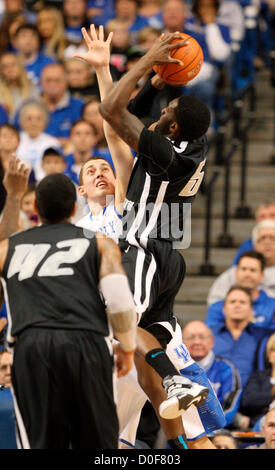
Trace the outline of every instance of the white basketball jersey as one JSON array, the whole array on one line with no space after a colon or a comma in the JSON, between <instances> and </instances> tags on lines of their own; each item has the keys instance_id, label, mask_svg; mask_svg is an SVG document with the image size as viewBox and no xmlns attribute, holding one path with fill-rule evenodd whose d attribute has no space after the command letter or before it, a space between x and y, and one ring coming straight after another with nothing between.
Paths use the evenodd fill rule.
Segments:
<instances>
[{"instance_id":1,"label":"white basketball jersey","mask_svg":"<svg viewBox=\"0 0 275 470\"><path fill-rule=\"evenodd\" d=\"M114 199L97 215L92 215L91 212L79 220L75 225L91 231L104 233L107 236L111 238L117 243L120 235L122 231L122 217L116 209L114 203Z\"/></svg>"}]
</instances>

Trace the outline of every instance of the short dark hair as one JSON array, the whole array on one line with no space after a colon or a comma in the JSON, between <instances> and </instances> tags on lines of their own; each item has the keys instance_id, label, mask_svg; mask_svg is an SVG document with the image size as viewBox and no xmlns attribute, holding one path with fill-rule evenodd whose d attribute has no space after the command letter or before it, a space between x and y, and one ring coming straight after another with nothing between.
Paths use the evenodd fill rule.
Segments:
<instances>
[{"instance_id":1,"label":"short dark hair","mask_svg":"<svg viewBox=\"0 0 275 470\"><path fill-rule=\"evenodd\" d=\"M13 125L9 123L5 123L0 126L0 131L5 128L10 130L11 131L15 134L16 134L17 138L20 139L20 135L18 129Z\"/></svg>"},{"instance_id":2,"label":"short dark hair","mask_svg":"<svg viewBox=\"0 0 275 470\"><path fill-rule=\"evenodd\" d=\"M50 175L49 175L42 179L36 188L36 203L39 215L44 220L54 223L70 217L73 211L76 200L76 189L72 181L65 175L61 173L55 173Z\"/></svg>"},{"instance_id":3,"label":"short dark hair","mask_svg":"<svg viewBox=\"0 0 275 470\"><path fill-rule=\"evenodd\" d=\"M241 259L245 257L247 257L255 259L259 261L261 265L261 270L263 271L265 268L266 263L265 261L265 257L260 253L255 250L248 250L244 252L240 255L240 256L237 264L239 265Z\"/></svg>"},{"instance_id":4,"label":"short dark hair","mask_svg":"<svg viewBox=\"0 0 275 470\"><path fill-rule=\"evenodd\" d=\"M82 118L80 118L73 122L73 123L70 130L70 134L72 134L72 132L77 125L83 123L89 125L92 130L95 135L97 134L97 132L95 126L86 120Z\"/></svg>"},{"instance_id":5,"label":"short dark hair","mask_svg":"<svg viewBox=\"0 0 275 470\"><path fill-rule=\"evenodd\" d=\"M102 160L109 165L115 177L115 172L112 166L104 157L100 156L91 156L93 157L89 157L83 164L80 170L79 177L79 185L82 185L83 183L83 169L86 163L90 161L97 160Z\"/></svg>"},{"instance_id":6,"label":"short dark hair","mask_svg":"<svg viewBox=\"0 0 275 470\"><path fill-rule=\"evenodd\" d=\"M30 30L34 32L37 36L39 40L41 39L40 36L39 32L37 28L34 24L29 23L25 23L23 24L22 24L16 29L15 36L18 36L19 33L24 30Z\"/></svg>"},{"instance_id":7,"label":"short dark hair","mask_svg":"<svg viewBox=\"0 0 275 470\"><path fill-rule=\"evenodd\" d=\"M129 0L136 3L138 5L136 6L140 6L141 2L141 0ZM118 0L115 0L115 4L116 4Z\"/></svg>"},{"instance_id":8,"label":"short dark hair","mask_svg":"<svg viewBox=\"0 0 275 470\"><path fill-rule=\"evenodd\" d=\"M56 156L62 158L65 162L65 157L62 152L57 149L53 147L48 147L44 152L42 158L42 160L46 158L48 156Z\"/></svg>"},{"instance_id":9,"label":"short dark hair","mask_svg":"<svg viewBox=\"0 0 275 470\"><path fill-rule=\"evenodd\" d=\"M0 348L0 357L5 353L10 353L10 352L5 346L3 347L2 348L1 350Z\"/></svg>"},{"instance_id":10,"label":"short dark hair","mask_svg":"<svg viewBox=\"0 0 275 470\"><path fill-rule=\"evenodd\" d=\"M101 102L99 96L97 95L91 95L88 101L86 101L82 109L82 114L83 116L83 112L87 107L88 106L92 103L99 103Z\"/></svg>"},{"instance_id":11,"label":"short dark hair","mask_svg":"<svg viewBox=\"0 0 275 470\"><path fill-rule=\"evenodd\" d=\"M251 307L253 304L253 300L251 294L251 289L236 284L236 285L231 286L227 293L225 297L225 301L230 293L236 290L239 290L244 292L248 297L250 301Z\"/></svg>"},{"instance_id":12,"label":"short dark hair","mask_svg":"<svg viewBox=\"0 0 275 470\"><path fill-rule=\"evenodd\" d=\"M27 188L23 196L23 198L27 195L31 193L31 192L35 192L36 186L36 184L35 183L32 183L28 184Z\"/></svg>"},{"instance_id":13,"label":"short dark hair","mask_svg":"<svg viewBox=\"0 0 275 470\"><path fill-rule=\"evenodd\" d=\"M209 127L210 123L210 112L207 106L201 101L197 98L193 96L185 95L179 96L178 105L174 109L175 114L177 122L179 126L179 140L188 141L192 141L204 135L207 131Z\"/></svg>"},{"instance_id":14,"label":"short dark hair","mask_svg":"<svg viewBox=\"0 0 275 470\"><path fill-rule=\"evenodd\" d=\"M192 8L191 9L192 13L199 16L199 9L201 1L202 0L193 0ZM220 0L213 0L213 5L217 12L219 10L220 4Z\"/></svg>"}]
</instances>

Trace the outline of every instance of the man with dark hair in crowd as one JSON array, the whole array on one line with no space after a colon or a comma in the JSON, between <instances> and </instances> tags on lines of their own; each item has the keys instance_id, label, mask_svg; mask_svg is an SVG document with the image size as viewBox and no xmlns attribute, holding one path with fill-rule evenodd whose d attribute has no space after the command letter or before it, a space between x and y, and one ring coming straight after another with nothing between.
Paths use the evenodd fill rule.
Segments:
<instances>
[{"instance_id":1,"label":"man with dark hair in crowd","mask_svg":"<svg viewBox=\"0 0 275 470\"><path fill-rule=\"evenodd\" d=\"M54 63L55 61L54 59L40 52L40 38L39 33L35 25L31 24L23 24L16 29L15 39L15 43L18 55L20 58L26 70L28 76L32 83L36 85L40 85L40 79L42 71L46 65Z\"/></svg>"},{"instance_id":2,"label":"man with dark hair in crowd","mask_svg":"<svg viewBox=\"0 0 275 470\"><path fill-rule=\"evenodd\" d=\"M224 313L225 319L224 323L214 325L211 328L215 338L215 343L213 349L214 353L231 361L239 371L241 377L242 387L244 387L250 375L254 369L255 365L257 349L261 341L272 334L272 330L264 327L256 327L251 321L253 318L253 303L250 290L241 286L236 285L231 287L226 296L224 303Z\"/></svg>"},{"instance_id":3,"label":"man with dark hair in crowd","mask_svg":"<svg viewBox=\"0 0 275 470\"><path fill-rule=\"evenodd\" d=\"M262 289L260 287L264 279L265 258L261 253L252 250L244 252L240 255L238 263L235 270L236 282L239 286L245 287L250 289L253 302L253 310L254 316L252 321L257 326L261 326L275 329L275 298L268 296L266 292ZM221 300L210 305L207 312L206 323L210 327L224 322L224 315L223 310L225 301Z\"/></svg>"}]
</instances>

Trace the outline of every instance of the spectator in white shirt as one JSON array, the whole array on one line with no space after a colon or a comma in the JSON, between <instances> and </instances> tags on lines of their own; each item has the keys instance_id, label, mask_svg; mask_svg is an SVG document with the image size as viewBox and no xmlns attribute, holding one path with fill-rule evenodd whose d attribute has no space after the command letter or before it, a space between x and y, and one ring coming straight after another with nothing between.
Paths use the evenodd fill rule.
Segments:
<instances>
[{"instance_id":1,"label":"spectator in white shirt","mask_svg":"<svg viewBox=\"0 0 275 470\"><path fill-rule=\"evenodd\" d=\"M41 166L41 162L44 151L48 148L51 147L59 148L60 146L58 139L44 132L48 121L48 113L45 107L42 103L32 101L24 104L20 110L19 117L20 126L23 129L20 133L20 143L17 150L17 155L32 167L35 173L36 180L39 181L45 176L44 172Z\"/></svg>"}]
</instances>

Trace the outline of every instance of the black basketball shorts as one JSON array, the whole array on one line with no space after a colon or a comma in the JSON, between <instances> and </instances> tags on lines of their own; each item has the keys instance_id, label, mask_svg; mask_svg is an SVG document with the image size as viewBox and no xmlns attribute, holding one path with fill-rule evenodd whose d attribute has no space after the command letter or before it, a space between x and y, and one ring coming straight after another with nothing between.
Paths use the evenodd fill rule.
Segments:
<instances>
[{"instance_id":1,"label":"black basketball shorts","mask_svg":"<svg viewBox=\"0 0 275 470\"><path fill-rule=\"evenodd\" d=\"M149 240L147 248L133 246L128 244L124 241L120 243L122 254L122 263L127 274L131 290L133 294L137 312L139 317L139 326L146 329L152 324L156 322L165 321L174 322L173 312L174 300L183 282L185 274L185 262L183 258L177 250L172 248L171 243L154 240Z\"/></svg>"},{"instance_id":2,"label":"black basketball shorts","mask_svg":"<svg viewBox=\"0 0 275 470\"><path fill-rule=\"evenodd\" d=\"M118 447L118 422L113 395L113 358L110 353L104 336L91 331L55 329L29 328L19 336L14 348L12 371L12 380L17 428L17 438L19 447L37 449L113 449Z\"/></svg>"}]
</instances>

